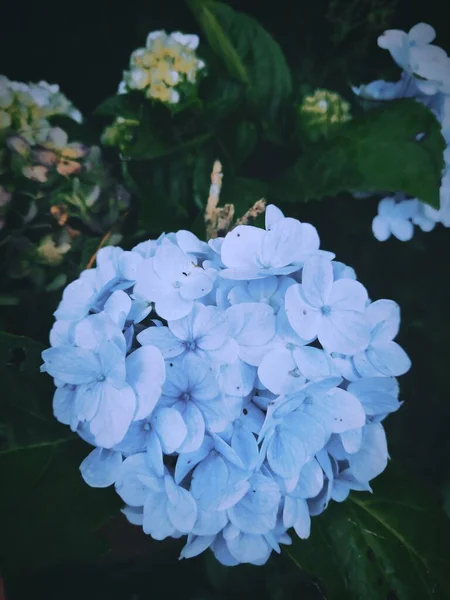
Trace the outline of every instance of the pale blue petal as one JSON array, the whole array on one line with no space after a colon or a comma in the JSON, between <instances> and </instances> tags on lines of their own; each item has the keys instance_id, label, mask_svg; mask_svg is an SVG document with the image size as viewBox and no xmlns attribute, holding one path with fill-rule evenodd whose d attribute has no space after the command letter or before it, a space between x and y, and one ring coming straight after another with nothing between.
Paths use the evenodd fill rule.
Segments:
<instances>
[{"instance_id":1,"label":"pale blue petal","mask_svg":"<svg viewBox=\"0 0 450 600\"><path fill-rule=\"evenodd\" d=\"M193 452L180 454L177 459L177 462L175 468L175 481L178 485L193 468L207 457L211 451L214 445L212 438L206 435L199 449Z\"/></svg>"},{"instance_id":2,"label":"pale blue petal","mask_svg":"<svg viewBox=\"0 0 450 600\"><path fill-rule=\"evenodd\" d=\"M352 474L361 482L367 482L380 474L386 468L388 457L386 437L384 430L381 424L372 424L368 423L364 429L364 433L361 448L357 453L349 456L349 464Z\"/></svg>"},{"instance_id":3,"label":"pale blue petal","mask_svg":"<svg viewBox=\"0 0 450 600\"><path fill-rule=\"evenodd\" d=\"M75 387L71 385L65 385L56 389L53 398L53 411L54 415L58 421L66 425L71 425L75 411Z\"/></svg>"},{"instance_id":4,"label":"pale blue petal","mask_svg":"<svg viewBox=\"0 0 450 600\"><path fill-rule=\"evenodd\" d=\"M297 503L295 499L289 496L284 497L283 518L283 523L286 528L291 528L294 524L296 520L297 516Z\"/></svg>"},{"instance_id":5,"label":"pale blue petal","mask_svg":"<svg viewBox=\"0 0 450 600\"><path fill-rule=\"evenodd\" d=\"M302 539L306 539L309 537L311 528L311 522L309 510L308 505L306 501L301 499L297 499L296 502L297 506L295 523L294 521L293 525L294 529L298 536Z\"/></svg>"},{"instance_id":6,"label":"pale blue petal","mask_svg":"<svg viewBox=\"0 0 450 600\"><path fill-rule=\"evenodd\" d=\"M115 445L113 449L127 456L145 451L147 446L149 434L150 426L147 421L143 420L144 421L136 421L132 422L124 438L119 444Z\"/></svg>"},{"instance_id":7,"label":"pale blue petal","mask_svg":"<svg viewBox=\"0 0 450 600\"><path fill-rule=\"evenodd\" d=\"M276 330L276 323L273 308L266 304L252 303L245 303L232 306L225 311L232 327L235 331L234 336L238 344L244 346L259 346L267 343L274 337ZM236 327L236 323L240 323L241 327Z\"/></svg>"},{"instance_id":8,"label":"pale blue petal","mask_svg":"<svg viewBox=\"0 0 450 600\"><path fill-rule=\"evenodd\" d=\"M216 510L211 511L198 510L197 519L192 530L193 534L201 536L217 535L226 525L228 521L227 512L225 509L220 511Z\"/></svg>"},{"instance_id":9,"label":"pale blue petal","mask_svg":"<svg viewBox=\"0 0 450 600\"><path fill-rule=\"evenodd\" d=\"M360 282L349 279L341 279L334 282L328 300L328 304L332 306L332 310L351 310L359 312L364 312L367 303L368 297L367 291Z\"/></svg>"},{"instance_id":10,"label":"pale blue petal","mask_svg":"<svg viewBox=\"0 0 450 600\"><path fill-rule=\"evenodd\" d=\"M91 433L95 436L96 443L100 446L106 448L110 448L121 441L124 437L134 416L136 405L136 398L134 392L130 386L126 385L119 390L106 382L103 382L102 389L102 397L97 412L90 422Z\"/></svg>"},{"instance_id":11,"label":"pale blue petal","mask_svg":"<svg viewBox=\"0 0 450 600\"><path fill-rule=\"evenodd\" d=\"M304 264L302 274L302 292L306 301L313 307L319 308L325 305L329 304L329 299L333 283L333 271L331 263L328 259L318 256L314 256L307 259Z\"/></svg>"},{"instance_id":12,"label":"pale blue petal","mask_svg":"<svg viewBox=\"0 0 450 600\"><path fill-rule=\"evenodd\" d=\"M68 321L63 321L55 321L50 332L49 340L52 347L62 346L73 345L74 341L73 339L73 335L75 323Z\"/></svg>"},{"instance_id":13,"label":"pale blue petal","mask_svg":"<svg viewBox=\"0 0 450 600\"><path fill-rule=\"evenodd\" d=\"M47 349L42 352L42 358L45 362L46 370L51 376L59 379L65 383L77 385L94 381L101 375L101 367L99 359L92 351L79 348L57 347Z\"/></svg>"},{"instance_id":14,"label":"pale blue petal","mask_svg":"<svg viewBox=\"0 0 450 600\"><path fill-rule=\"evenodd\" d=\"M385 378L378 377L374 378L366 378L348 385L348 391L359 399L362 404L366 414L370 416L386 414L397 410L401 405L398 399L398 384L396 380L392 378Z\"/></svg>"},{"instance_id":15,"label":"pale blue petal","mask_svg":"<svg viewBox=\"0 0 450 600\"><path fill-rule=\"evenodd\" d=\"M215 449L218 452L231 464L239 468L245 468L241 459L238 453L219 436L213 433L211 436L213 440Z\"/></svg>"},{"instance_id":16,"label":"pale blue petal","mask_svg":"<svg viewBox=\"0 0 450 600\"><path fill-rule=\"evenodd\" d=\"M371 344L367 351L367 358L376 370L385 377L402 375L408 371L411 366L411 362L405 351L395 342L376 342Z\"/></svg>"},{"instance_id":17,"label":"pale blue petal","mask_svg":"<svg viewBox=\"0 0 450 600\"><path fill-rule=\"evenodd\" d=\"M143 506L149 491L148 487L139 476L142 475L146 477L152 476L152 472L149 467L146 454L142 453L133 455L125 459L121 465L115 483L115 488L120 497L129 505L133 507L138 507Z\"/></svg>"},{"instance_id":18,"label":"pale blue petal","mask_svg":"<svg viewBox=\"0 0 450 600\"><path fill-rule=\"evenodd\" d=\"M275 394L291 393L303 387L305 380L297 366L294 360L292 351L284 348L279 348L268 353L261 362L258 368L258 376L262 384L271 392Z\"/></svg>"},{"instance_id":19,"label":"pale blue petal","mask_svg":"<svg viewBox=\"0 0 450 600\"><path fill-rule=\"evenodd\" d=\"M248 430L241 426L237 426L234 430L231 440L231 446L240 458L245 469L252 470L256 467L259 455L258 446L255 436Z\"/></svg>"},{"instance_id":20,"label":"pale blue petal","mask_svg":"<svg viewBox=\"0 0 450 600\"><path fill-rule=\"evenodd\" d=\"M222 498L227 491L229 476L229 470L224 459L219 454L213 455L211 454L199 464L198 464L192 475L191 492L194 497L198 502L199 507L208 510L217 508Z\"/></svg>"},{"instance_id":21,"label":"pale blue petal","mask_svg":"<svg viewBox=\"0 0 450 600\"><path fill-rule=\"evenodd\" d=\"M76 388L74 411L74 416L77 421L90 421L97 413L101 402L103 398L103 389L104 381L94 381L96 382L81 385Z\"/></svg>"},{"instance_id":22,"label":"pale blue petal","mask_svg":"<svg viewBox=\"0 0 450 600\"><path fill-rule=\"evenodd\" d=\"M228 548L233 557L241 563L247 563L261 565L267 562L272 550L263 535L243 534L231 540L227 541Z\"/></svg>"},{"instance_id":23,"label":"pale blue petal","mask_svg":"<svg viewBox=\"0 0 450 600\"><path fill-rule=\"evenodd\" d=\"M159 349L154 346L147 345L137 349L126 358L126 374L127 380L134 390L136 395L137 407L133 420L140 420L150 415L157 403L161 395L162 388L166 375L166 369L163 357ZM154 328L155 330L163 328Z\"/></svg>"},{"instance_id":24,"label":"pale blue petal","mask_svg":"<svg viewBox=\"0 0 450 600\"><path fill-rule=\"evenodd\" d=\"M238 360L232 364L221 366L221 386L224 393L235 396L246 397L252 390L255 383L257 368L245 363L240 359L236 359Z\"/></svg>"},{"instance_id":25,"label":"pale blue petal","mask_svg":"<svg viewBox=\"0 0 450 600\"><path fill-rule=\"evenodd\" d=\"M76 321L86 316L93 305L97 294L94 287L91 282L82 279L78 279L68 285L64 290L62 300L54 314L56 319Z\"/></svg>"},{"instance_id":26,"label":"pale blue petal","mask_svg":"<svg viewBox=\"0 0 450 600\"><path fill-rule=\"evenodd\" d=\"M385 342L393 340L398 333L400 324L400 308L396 302L390 300L382 299L370 304L367 308L365 313L372 332L372 341L381 342Z\"/></svg>"},{"instance_id":27,"label":"pale blue petal","mask_svg":"<svg viewBox=\"0 0 450 600\"><path fill-rule=\"evenodd\" d=\"M260 260L263 265L267 267L280 268L292 264L296 255L298 248L298 243L301 236L301 225L299 221L291 218L285 218L280 220L268 231L264 237L260 253Z\"/></svg>"},{"instance_id":28,"label":"pale blue petal","mask_svg":"<svg viewBox=\"0 0 450 600\"><path fill-rule=\"evenodd\" d=\"M167 514L167 497L162 493L156 493L150 492L147 497L144 504L144 512L143 529L144 533L151 535L152 538L156 540L162 540L173 535L177 529L172 524Z\"/></svg>"},{"instance_id":29,"label":"pale blue petal","mask_svg":"<svg viewBox=\"0 0 450 600\"><path fill-rule=\"evenodd\" d=\"M186 437L187 433L187 428L182 416L178 411L172 408L157 408L152 414L151 423L154 430L159 436L164 454L171 454L180 446Z\"/></svg>"},{"instance_id":30,"label":"pale blue petal","mask_svg":"<svg viewBox=\"0 0 450 600\"><path fill-rule=\"evenodd\" d=\"M388 220L379 215L374 217L372 224L372 231L374 236L378 241L382 242L387 240L391 235L391 231Z\"/></svg>"},{"instance_id":31,"label":"pale blue petal","mask_svg":"<svg viewBox=\"0 0 450 600\"><path fill-rule=\"evenodd\" d=\"M216 538L211 547L215 557L222 565L227 566L234 566L238 565L240 561L235 559L231 554L225 541L222 536Z\"/></svg>"},{"instance_id":32,"label":"pale blue petal","mask_svg":"<svg viewBox=\"0 0 450 600\"><path fill-rule=\"evenodd\" d=\"M195 501L191 494L186 490L176 485L171 476L166 476L165 481L166 489L169 500L167 507L167 514L170 521L177 530L184 534L189 533L193 527L197 517L197 506Z\"/></svg>"},{"instance_id":33,"label":"pale blue petal","mask_svg":"<svg viewBox=\"0 0 450 600\"><path fill-rule=\"evenodd\" d=\"M143 257L137 252L128 251L124 251L119 257L118 262L119 271L123 279L127 280L131 282L136 280L138 271L143 261Z\"/></svg>"},{"instance_id":34,"label":"pale blue petal","mask_svg":"<svg viewBox=\"0 0 450 600\"><path fill-rule=\"evenodd\" d=\"M146 345L155 346L160 350L164 358L173 358L180 355L185 351L185 347L182 341L175 337L168 327L148 327L136 336L137 341L144 346Z\"/></svg>"},{"instance_id":35,"label":"pale blue petal","mask_svg":"<svg viewBox=\"0 0 450 600\"><path fill-rule=\"evenodd\" d=\"M116 290L105 303L104 310L115 324L122 330L124 326L131 308L132 301L128 294L121 290Z\"/></svg>"},{"instance_id":36,"label":"pale blue petal","mask_svg":"<svg viewBox=\"0 0 450 600\"><path fill-rule=\"evenodd\" d=\"M304 465L301 470L299 479L293 495L305 499L314 497L318 495L323 487L324 479L323 471L317 460L313 458Z\"/></svg>"},{"instance_id":37,"label":"pale blue petal","mask_svg":"<svg viewBox=\"0 0 450 600\"><path fill-rule=\"evenodd\" d=\"M286 417L283 422L283 427L290 431L293 434L301 441L308 457L312 456L324 446L329 435L324 426L314 418L306 413L302 412L295 412Z\"/></svg>"},{"instance_id":38,"label":"pale blue petal","mask_svg":"<svg viewBox=\"0 0 450 600\"><path fill-rule=\"evenodd\" d=\"M180 412L187 429L187 434L183 442L177 449L177 453L189 453L194 452L199 449L203 442L205 433L205 422L201 412L193 402L186 402L182 401L175 404L171 407Z\"/></svg>"},{"instance_id":39,"label":"pale blue petal","mask_svg":"<svg viewBox=\"0 0 450 600\"><path fill-rule=\"evenodd\" d=\"M367 348L370 340L370 331L364 314L350 310L336 310L332 309L330 313L322 318L318 330L318 338L323 347L329 352L335 352L349 355L353 355ZM342 281L351 281L349 280L339 280Z\"/></svg>"},{"instance_id":40,"label":"pale blue petal","mask_svg":"<svg viewBox=\"0 0 450 600\"><path fill-rule=\"evenodd\" d=\"M147 436L147 459L148 463L158 477L162 477L164 473L163 453L159 437L155 431L151 431Z\"/></svg>"},{"instance_id":41,"label":"pale blue petal","mask_svg":"<svg viewBox=\"0 0 450 600\"><path fill-rule=\"evenodd\" d=\"M84 459L80 466L80 471L84 480L89 486L97 488L102 488L110 486L114 484L118 476L122 462L122 457L121 453L101 448L96 448Z\"/></svg>"},{"instance_id":42,"label":"pale blue petal","mask_svg":"<svg viewBox=\"0 0 450 600\"><path fill-rule=\"evenodd\" d=\"M182 273L189 273L192 267L191 260L188 255L183 252L177 245L171 242L166 237L156 251L153 260L153 264L156 274L164 280L173 282L181 279L186 276Z\"/></svg>"},{"instance_id":43,"label":"pale blue petal","mask_svg":"<svg viewBox=\"0 0 450 600\"><path fill-rule=\"evenodd\" d=\"M366 420L364 411L362 406L358 399L348 392L339 388L335 388L322 397L315 397L312 404L307 405L305 410L314 418L321 422L328 431L334 433L342 433L348 430L364 426Z\"/></svg>"},{"instance_id":44,"label":"pale blue petal","mask_svg":"<svg viewBox=\"0 0 450 600\"><path fill-rule=\"evenodd\" d=\"M261 513L256 513L245 506L241 506L241 503L238 503L228 510L228 515L231 522L243 532L253 534L260 534L267 533L275 527L276 521L276 511Z\"/></svg>"},{"instance_id":45,"label":"pale blue petal","mask_svg":"<svg viewBox=\"0 0 450 600\"><path fill-rule=\"evenodd\" d=\"M322 317L320 310L307 302L302 292L302 286L299 284L294 284L287 289L285 299L285 312L290 325L293 329L302 339L309 340L313 340L317 335Z\"/></svg>"},{"instance_id":46,"label":"pale blue petal","mask_svg":"<svg viewBox=\"0 0 450 600\"><path fill-rule=\"evenodd\" d=\"M292 354L296 364L301 373L309 380L318 380L327 378L333 376L339 375L338 371L330 357L322 350L314 347L306 346L308 347L298 347L293 350Z\"/></svg>"},{"instance_id":47,"label":"pale blue petal","mask_svg":"<svg viewBox=\"0 0 450 600\"><path fill-rule=\"evenodd\" d=\"M265 232L259 228L251 226L245 226L239 225L226 235L221 247L221 259L225 266L229 268L252 268L257 266L257 259L265 236Z\"/></svg>"},{"instance_id":48,"label":"pale blue petal","mask_svg":"<svg viewBox=\"0 0 450 600\"><path fill-rule=\"evenodd\" d=\"M341 438L342 444L346 452L353 454L359 451L362 442L363 428L355 428L357 429L348 430L340 434Z\"/></svg>"},{"instance_id":49,"label":"pale blue petal","mask_svg":"<svg viewBox=\"0 0 450 600\"><path fill-rule=\"evenodd\" d=\"M182 548L179 559L184 559L192 558L199 555L212 545L215 539L216 535L189 535L186 545Z\"/></svg>"},{"instance_id":50,"label":"pale blue petal","mask_svg":"<svg viewBox=\"0 0 450 600\"><path fill-rule=\"evenodd\" d=\"M299 438L289 431L284 430L276 433L269 439L267 450L267 459L270 466L276 474L284 478L289 478L298 474L301 468L306 461L307 457L304 446Z\"/></svg>"},{"instance_id":51,"label":"pale blue petal","mask_svg":"<svg viewBox=\"0 0 450 600\"><path fill-rule=\"evenodd\" d=\"M98 352L102 369L102 374L110 384L119 389L125 384L126 377L125 360L125 348L120 349L113 341L108 340L103 342L99 345Z\"/></svg>"},{"instance_id":52,"label":"pale blue petal","mask_svg":"<svg viewBox=\"0 0 450 600\"><path fill-rule=\"evenodd\" d=\"M279 208L272 204L266 206L265 213L265 226L266 230L270 230L277 222L284 218L284 214Z\"/></svg>"},{"instance_id":53,"label":"pale blue petal","mask_svg":"<svg viewBox=\"0 0 450 600\"><path fill-rule=\"evenodd\" d=\"M121 511L126 517L129 522L134 525L142 526L143 522L143 507L137 507L125 506Z\"/></svg>"},{"instance_id":54,"label":"pale blue petal","mask_svg":"<svg viewBox=\"0 0 450 600\"><path fill-rule=\"evenodd\" d=\"M195 300L203 297L210 293L213 287L213 280L203 269L197 268L192 271L189 275L181 280L180 294L181 298L187 301Z\"/></svg>"}]
</instances>

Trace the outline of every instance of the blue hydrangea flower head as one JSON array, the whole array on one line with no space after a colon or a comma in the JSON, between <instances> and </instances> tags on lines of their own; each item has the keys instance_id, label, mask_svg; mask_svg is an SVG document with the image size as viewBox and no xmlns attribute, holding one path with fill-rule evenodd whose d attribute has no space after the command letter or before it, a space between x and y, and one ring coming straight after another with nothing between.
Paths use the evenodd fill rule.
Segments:
<instances>
[{"instance_id":1,"label":"blue hydrangea flower head","mask_svg":"<svg viewBox=\"0 0 450 600\"><path fill-rule=\"evenodd\" d=\"M203 242L184 230L144 242L127 252L115 247L100 251L96 267L85 272L65 289L50 336L50 348L43 352L43 370L55 380L54 415L93 447L79 468L85 483L93 487L114 487L124 503L123 514L133 524L157 540L188 536L180 558L191 558L209 549L222 564L231 566L243 563L262 565L295 535L305 540L310 534L311 518L325 510L330 501L343 502L351 491L370 492L370 481L382 472L389 460L383 420L401 407L397 378L410 368L409 358L395 340L400 326L400 309L393 300L370 300L355 271L321 248L316 228L283 215L274 205L267 206L265 230L241 224L223 238Z\"/></svg>"}]
</instances>

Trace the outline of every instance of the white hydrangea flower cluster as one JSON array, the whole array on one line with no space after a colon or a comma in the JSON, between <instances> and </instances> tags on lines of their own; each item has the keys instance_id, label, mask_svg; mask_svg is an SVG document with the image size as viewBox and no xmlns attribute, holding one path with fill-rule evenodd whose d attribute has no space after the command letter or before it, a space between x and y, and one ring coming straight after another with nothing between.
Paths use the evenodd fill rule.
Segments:
<instances>
[{"instance_id":1,"label":"white hydrangea flower cluster","mask_svg":"<svg viewBox=\"0 0 450 600\"><path fill-rule=\"evenodd\" d=\"M132 53L130 60L130 69L124 72L124 78L119 87L119 94L134 90L139 90L144 92L147 98L171 104L177 104L180 100L180 89L186 83L192 85L196 83L199 71L205 67L204 62L197 57L195 51L199 43L199 36L184 34L178 31L168 34L163 30L152 32L148 35L145 48L139 48Z\"/></svg>"},{"instance_id":2,"label":"white hydrangea flower cluster","mask_svg":"<svg viewBox=\"0 0 450 600\"><path fill-rule=\"evenodd\" d=\"M47 140L51 127L48 121L49 117L57 114L66 115L78 122L82 121L82 115L61 92L58 85L51 85L44 81L37 83L26 83L11 81L5 76L0 76L0 136L3 130L11 129L18 133L30 144L42 143Z\"/></svg>"},{"instance_id":3,"label":"white hydrangea flower cluster","mask_svg":"<svg viewBox=\"0 0 450 600\"><path fill-rule=\"evenodd\" d=\"M438 211L416 199L407 198L404 194L396 194L392 197L386 197L380 201L377 215L373 221L372 227L374 235L379 241L385 241L392 235L402 241L409 241L413 236L415 224L425 231L431 231L438 222L450 228L450 58L443 49L431 43L436 38L436 32L429 24L418 23L408 33L398 30L387 30L378 39L379 47L388 50L394 60L403 70L400 80L396 83L379 80L352 89L357 95L372 100L391 100L399 98L414 98L429 108L441 124L443 136L448 146L444 154L445 166L442 176L440 191L440 207Z\"/></svg>"},{"instance_id":4,"label":"white hydrangea flower cluster","mask_svg":"<svg viewBox=\"0 0 450 600\"><path fill-rule=\"evenodd\" d=\"M241 563L264 564L273 550L280 553L280 544L291 544L290 527L301 539L310 536L310 518L325 510L330 500L344 501L351 490L371 491L369 482L383 471L389 458L382 420L401 405L396 377L410 369L410 359L395 341L400 322L400 307L391 300L371 301L352 268L334 260L335 254L320 249L319 235L313 226L285 216L277 207L267 206L265 229L240 224L224 237L202 242L188 231L166 234L138 245L129 252L112 246L98 251L96 268L86 271L65 289L50 336L51 347L43 352L43 369L55 379L54 416L95 447L80 466L83 478L92 487L114 486L126 505L123 511L129 521L157 540L188 535L181 558L193 557L210 548L221 563L230 566Z\"/></svg>"}]
</instances>

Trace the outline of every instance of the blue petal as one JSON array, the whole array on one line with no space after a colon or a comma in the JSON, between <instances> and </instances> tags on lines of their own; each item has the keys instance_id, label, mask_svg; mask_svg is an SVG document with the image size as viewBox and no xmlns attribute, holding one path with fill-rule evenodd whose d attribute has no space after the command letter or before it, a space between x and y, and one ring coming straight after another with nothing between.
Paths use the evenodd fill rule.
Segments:
<instances>
[{"instance_id":1,"label":"blue petal","mask_svg":"<svg viewBox=\"0 0 450 600\"><path fill-rule=\"evenodd\" d=\"M96 448L84 459L80 466L81 474L84 480L89 486L97 488L102 488L110 486L114 484L119 473L120 467L122 463L122 453L100 448Z\"/></svg>"},{"instance_id":2,"label":"blue petal","mask_svg":"<svg viewBox=\"0 0 450 600\"><path fill-rule=\"evenodd\" d=\"M42 354L42 359L44 360L47 372L52 376L66 383L77 385L94 381L101 375L101 367L99 359L92 351L79 348L58 347L45 350Z\"/></svg>"}]
</instances>

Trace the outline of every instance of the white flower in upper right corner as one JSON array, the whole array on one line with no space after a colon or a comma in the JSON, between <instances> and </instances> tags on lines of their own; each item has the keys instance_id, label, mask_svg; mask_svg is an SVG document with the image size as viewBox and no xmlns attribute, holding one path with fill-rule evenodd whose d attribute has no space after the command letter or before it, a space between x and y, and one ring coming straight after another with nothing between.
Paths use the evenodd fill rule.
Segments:
<instances>
[{"instance_id":1,"label":"white flower in upper right corner","mask_svg":"<svg viewBox=\"0 0 450 600\"><path fill-rule=\"evenodd\" d=\"M378 215L373 219L372 226L372 230L375 237L378 241L385 241L392 235L401 241L408 241L413 237L414 229L411 219L415 217L419 209L419 202L416 200L403 200L397 203L393 197L386 197L379 202L378 209Z\"/></svg>"},{"instance_id":2,"label":"white flower in upper right corner","mask_svg":"<svg viewBox=\"0 0 450 600\"><path fill-rule=\"evenodd\" d=\"M411 366L411 362L405 351L393 340L398 333L400 322L400 309L396 302L389 300L383 299L374 302L367 307L365 315L370 326L371 332L371 340L367 349L353 357L353 364L361 377L386 377L399 376L407 372Z\"/></svg>"},{"instance_id":3,"label":"white flower in upper right corner","mask_svg":"<svg viewBox=\"0 0 450 600\"><path fill-rule=\"evenodd\" d=\"M440 90L446 92L450 85L450 60L445 51L441 48L430 43L435 39L436 33L433 27L424 23L418 23L407 33L400 30L386 30L378 39L378 46L388 50L394 60L403 70L412 75L419 76L416 82L422 93L433 94Z\"/></svg>"}]
</instances>

